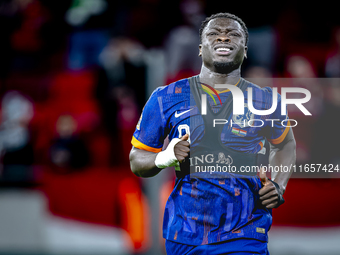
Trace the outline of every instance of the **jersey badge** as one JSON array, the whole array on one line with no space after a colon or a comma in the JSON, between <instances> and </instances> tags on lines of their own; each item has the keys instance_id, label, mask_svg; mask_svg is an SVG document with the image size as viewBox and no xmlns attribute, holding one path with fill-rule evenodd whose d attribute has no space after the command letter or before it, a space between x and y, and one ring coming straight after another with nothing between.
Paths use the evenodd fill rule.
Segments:
<instances>
[{"instance_id":1,"label":"jersey badge","mask_svg":"<svg viewBox=\"0 0 340 255\"><path fill-rule=\"evenodd\" d=\"M241 127L242 128L244 128L249 126L249 121L253 119L254 119L254 114L248 109L248 105L246 104L244 104L244 114L237 114L233 115L232 120L233 120L233 124L235 124Z\"/></svg>"}]
</instances>

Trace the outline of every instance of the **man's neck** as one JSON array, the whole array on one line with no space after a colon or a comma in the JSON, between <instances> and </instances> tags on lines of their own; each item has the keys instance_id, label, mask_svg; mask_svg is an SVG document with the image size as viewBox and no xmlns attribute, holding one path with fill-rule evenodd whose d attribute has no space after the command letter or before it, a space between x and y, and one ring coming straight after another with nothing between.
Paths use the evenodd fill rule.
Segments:
<instances>
[{"instance_id":1,"label":"man's neck","mask_svg":"<svg viewBox=\"0 0 340 255\"><path fill-rule=\"evenodd\" d=\"M207 84L213 87L217 84L232 84L232 85L236 84L239 80L241 76L240 75L240 68L236 69L231 72L227 74L224 74L211 71L211 70L204 66L204 64L203 63L201 70L200 75L199 73L200 82Z\"/></svg>"}]
</instances>

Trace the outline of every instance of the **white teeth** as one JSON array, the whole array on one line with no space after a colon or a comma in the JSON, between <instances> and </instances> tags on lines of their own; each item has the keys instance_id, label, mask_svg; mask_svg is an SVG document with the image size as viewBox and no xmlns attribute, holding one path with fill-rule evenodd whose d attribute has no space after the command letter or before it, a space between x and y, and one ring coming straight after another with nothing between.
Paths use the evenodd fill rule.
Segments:
<instances>
[{"instance_id":1,"label":"white teeth","mask_svg":"<svg viewBox=\"0 0 340 255\"><path fill-rule=\"evenodd\" d=\"M219 48L215 51L226 51L227 52L231 50L228 48Z\"/></svg>"}]
</instances>

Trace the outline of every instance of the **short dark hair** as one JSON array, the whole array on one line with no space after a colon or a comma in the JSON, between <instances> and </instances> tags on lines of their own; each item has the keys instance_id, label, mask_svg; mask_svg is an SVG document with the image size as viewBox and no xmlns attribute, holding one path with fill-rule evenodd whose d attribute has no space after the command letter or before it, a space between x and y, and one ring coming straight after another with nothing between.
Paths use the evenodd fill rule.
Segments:
<instances>
[{"instance_id":1,"label":"short dark hair","mask_svg":"<svg viewBox=\"0 0 340 255\"><path fill-rule=\"evenodd\" d=\"M245 44L246 46L248 43L248 36L249 38L248 30L245 24L242 19L233 14L227 13L216 13L218 14L214 14L209 17L206 18L201 24L201 26L199 30L200 40L201 43L202 41L202 36L204 29L211 20L218 18L227 18L232 19L238 22L241 26L244 32L245 38L246 39Z\"/></svg>"}]
</instances>

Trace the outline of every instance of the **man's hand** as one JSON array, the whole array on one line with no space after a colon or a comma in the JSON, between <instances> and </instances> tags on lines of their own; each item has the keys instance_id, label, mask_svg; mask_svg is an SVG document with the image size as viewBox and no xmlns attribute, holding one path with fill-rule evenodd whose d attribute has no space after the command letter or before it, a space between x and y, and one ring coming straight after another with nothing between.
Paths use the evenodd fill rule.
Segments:
<instances>
[{"instance_id":1,"label":"man's hand","mask_svg":"<svg viewBox=\"0 0 340 255\"><path fill-rule=\"evenodd\" d=\"M263 186L259 191L260 199L262 201L262 205L266 206L266 208L270 209L279 207L279 206L285 202L282 195L283 195L283 191L282 190L277 183L267 178L266 174L261 167L259 175L261 182Z\"/></svg>"},{"instance_id":2,"label":"man's hand","mask_svg":"<svg viewBox=\"0 0 340 255\"><path fill-rule=\"evenodd\" d=\"M184 158L188 156L189 148L189 144L188 140L189 136L188 133L181 138L173 138L170 142L168 146L165 150L158 153L155 159L155 165L159 168L163 169L169 167L175 166L175 167L179 168L179 163L183 162Z\"/></svg>"},{"instance_id":3,"label":"man's hand","mask_svg":"<svg viewBox=\"0 0 340 255\"><path fill-rule=\"evenodd\" d=\"M182 140L176 144L174 148L174 152L177 159L180 163L184 162L184 160L189 154L190 148L190 144L187 140L189 139L189 135L187 134L184 135L184 136L180 138Z\"/></svg>"}]
</instances>

